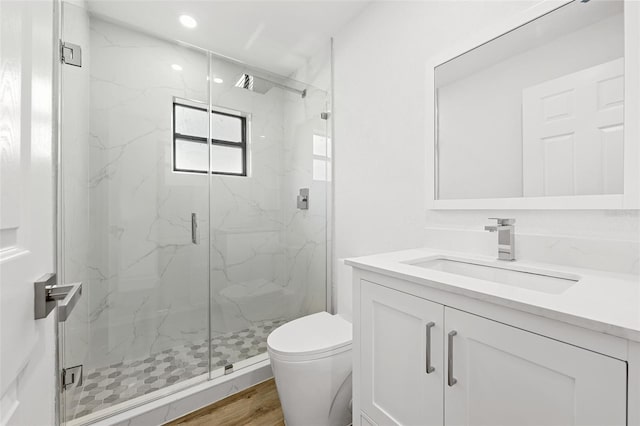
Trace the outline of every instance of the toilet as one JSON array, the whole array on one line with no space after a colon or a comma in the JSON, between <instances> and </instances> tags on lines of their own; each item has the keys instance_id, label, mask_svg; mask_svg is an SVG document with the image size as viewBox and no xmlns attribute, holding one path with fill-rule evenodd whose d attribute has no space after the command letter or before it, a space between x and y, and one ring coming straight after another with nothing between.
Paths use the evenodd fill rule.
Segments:
<instances>
[{"instance_id":1,"label":"toilet","mask_svg":"<svg viewBox=\"0 0 640 426\"><path fill-rule=\"evenodd\" d=\"M351 411L350 407L352 395L351 373L352 369L352 324L338 315L332 315L326 312L321 312L293 320L277 328L268 336L267 345L276 384L285 420L286 426L345 426L351 424Z\"/></svg>"}]
</instances>

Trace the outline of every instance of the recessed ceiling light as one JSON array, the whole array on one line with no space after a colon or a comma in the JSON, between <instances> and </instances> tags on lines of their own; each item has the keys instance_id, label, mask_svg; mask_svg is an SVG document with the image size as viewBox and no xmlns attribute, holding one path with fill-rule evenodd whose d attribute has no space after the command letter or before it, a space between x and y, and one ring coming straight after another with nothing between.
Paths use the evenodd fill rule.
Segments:
<instances>
[{"instance_id":1,"label":"recessed ceiling light","mask_svg":"<svg viewBox=\"0 0 640 426\"><path fill-rule=\"evenodd\" d=\"M220 84L224 82L225 81L221 78L217 77L216 76L213 80L215 83Z\"/></svg>"},{"instance_id":2,"label":"recessed ceiling light","mask_svg":"<svg viewBox=\"0 0 640 426\"><path fill-rule=\"evenodd\" d=\"M191 29L196 27L197 25L197 21L192 17L188 15L181 15L179 18L180 23L185 27Z\"/></svg>"},{"instance_id":3,"label":"recessed ceiling light","mask_svg":"<svg viewBox=\"0 0 640 426\"><path fill-rule=\"evenodd\" d=\"M178 71L182 71L183 68L180 65L176 64L172 64L171 67L173 70Z\"/></svg>"}]
</instances>

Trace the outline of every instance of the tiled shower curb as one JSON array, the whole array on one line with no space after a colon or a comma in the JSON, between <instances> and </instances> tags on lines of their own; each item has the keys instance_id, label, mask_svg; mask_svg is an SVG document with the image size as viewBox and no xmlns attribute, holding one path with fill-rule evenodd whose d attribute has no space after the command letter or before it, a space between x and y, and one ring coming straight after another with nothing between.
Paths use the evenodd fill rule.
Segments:
<instances>
[{"instance_id":1,"label":"tiled shower curb","mask_svg":"<svg viewBox=\"0 0 640 426\"><path fill-rule=\"evenodd\" d=\"M207 381L171 395L159 399L92 424L98 426L153 426L160 425L185 415L266 380L273 376L269 360L266 359L230 374Z\"/></svg>"}]
</instances>

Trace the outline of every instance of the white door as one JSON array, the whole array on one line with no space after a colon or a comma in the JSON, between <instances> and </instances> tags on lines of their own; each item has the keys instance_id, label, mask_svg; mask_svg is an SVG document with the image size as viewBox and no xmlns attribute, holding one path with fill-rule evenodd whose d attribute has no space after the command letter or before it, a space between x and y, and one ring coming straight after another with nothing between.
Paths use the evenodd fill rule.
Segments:
<instances>
[{"instance_id":1,"label":"white door","mask_svg":"<svg viewBox=\"0 0 640 426\"><path fill-rule=\"evenodd\" d=\"M443 424L443 333L443 306L426 300L378 285L363 281L362 285L360 330L361 334L362 402L361 407L364 413L378 425L430 426Z\"/></svg>"},{"instance_id":2,"label":"white door","mask_svg":"<svg viewBox=\"0 0 640 426\"><path fill-rule=\"evenodd\" d=\"M621 426L626 424L626 366L625 362L451 308L445 308L445 339L452 341L445 344L445 358L452 354L451 368L447 367L447 373L451 373L455 383L445 378L445 425L500 426L564 426L568 425ZM456 332L455 336L448 337L450 332Z\"/></svg>"},{"instance_id":3,"label":"white door","mask_svg":"<svg viewBox=\"0 0 640 426\"><path fill-rule=\"evenodd\" d=\"M1 100L0 123L0 425L34 426L55 424L56 382L55 347L55 315L41 320L34 320L34 282L46 273L55 271L54 262L54 171L52 159L52 124L53 2L37 1L1 1L0 6L0 94Z\"/></svg>"},{"instance_id":4,"label":"white door","mask_svg":"<svg viewBox=\"0 0 640 426\"><path fill-rule=\"evenodd\" d=\"M552 80L523 90L523 196L550 196L612 194L623 194L623 142L624 58L612 61Z\"/></svg>"}]
</instances>

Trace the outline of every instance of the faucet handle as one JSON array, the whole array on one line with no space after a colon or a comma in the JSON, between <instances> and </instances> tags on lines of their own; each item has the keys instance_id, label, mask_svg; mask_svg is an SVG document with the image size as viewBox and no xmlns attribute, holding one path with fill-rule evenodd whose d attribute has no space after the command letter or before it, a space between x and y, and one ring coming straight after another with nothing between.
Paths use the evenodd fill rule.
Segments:
<instances>
[{"instance_id":1,"label":"faucet handle","mask_svg":"<svg viewBox=\"0 0 640 426\"><path fill-rule=\"evenodd\" d=\"M495 220L497 221L497 225L502 226L507 226L512 225L515 223L515 219L513 218L498 218L492 217L494 218L488 218L491 220Z\"/></svg>"}]
</instances>

